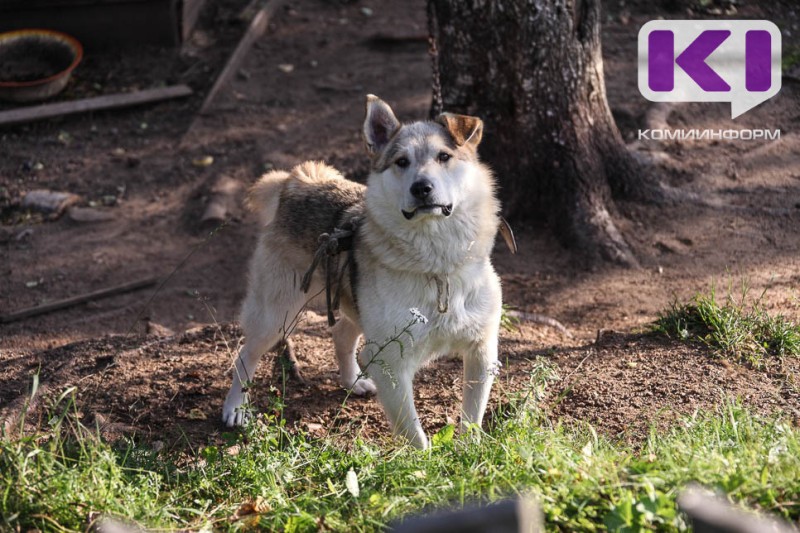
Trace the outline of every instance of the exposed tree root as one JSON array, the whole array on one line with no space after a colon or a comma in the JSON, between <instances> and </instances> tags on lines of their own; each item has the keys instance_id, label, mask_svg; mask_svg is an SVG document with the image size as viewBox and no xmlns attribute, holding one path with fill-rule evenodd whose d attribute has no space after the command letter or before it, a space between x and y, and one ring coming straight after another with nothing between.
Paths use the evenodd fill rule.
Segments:
<instances>
[{"instance_id":1,"label":"exposed tree root","mask_svg":"<svg viewBox=\"0 0 800 533\"><path fill-rule=\"evenodd\" d=\"M547 326L555 329L568 338L574 338L573 334L562 323L555 319L546 315L534 313L512 310L507 313L508 315L523 321L535 323Z\"/></svg>"},{"instance_id":2,"label":"exposed tree root","mask_svg":"<svg viewBox=\"0 0 800 533\"><path fill-rule=\"evenodd\" d=\"M672 206L680 204L688 204L700 207L745 214L779 216L786 216L797 212L797 209L768 207L756 207L733 205L724 201L719 195L705 192L701 193L685 190L671 186L653 177L648 179L643 179L639 188L632 194L624 196L626 200L662 206ZM644 169L649 169L657 175L661 163L657 154L665 154L659 151L654 153L634 152L634 156L638 159Z\"/></svg>"},{"instance_id":3,"label":"exposed tree root","mask_svg":"<svg viewBox=\"0 0 800 533\"><path fill-rule=\"evenodd\" d=\"M615 224L607 205L611 200L605 200L604 195L591 195L587 197L580 197L573 203L572 208L562 213L556 223L557 234L563 244L576 250L587 264L596 264L602 262L608 262L630 268L638 267L639 263L630 247Z\"/></svg>"},{"instance_id":4,"label":"exposed tree root","mask_svg":"<svg viewBox=\"0 0 800 533\"><path fill-rule=\"evenodd\" d=\"M597 248L602 258L608 261L630 268L636 268L640 266L632 250L619 231L605 205L594 210L588 221L592 230L592 242Z\"/></svg>"},{"instance_id":5,"label":"exposed tree root","mask_svg":"<svg viewBox=\"0 0 800 533\"><path fill-rule=\"evenodd\" d=\"M645 112L644 121L645 128L650 129L669 129L668 121L669 115L675 107L675 103L663 102L656 102L651 104Z\"/></svg>"}]
</instances>

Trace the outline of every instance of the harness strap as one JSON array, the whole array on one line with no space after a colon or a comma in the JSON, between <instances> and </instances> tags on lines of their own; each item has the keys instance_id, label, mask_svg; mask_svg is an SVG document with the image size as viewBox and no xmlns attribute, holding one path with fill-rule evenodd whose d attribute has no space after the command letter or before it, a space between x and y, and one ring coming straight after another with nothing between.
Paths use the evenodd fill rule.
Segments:
<instances>
[{"instance_id":1,"label":"harness strap","mask_svg":"<svg viewBox=\"0 0 800 533\"><path fill-rule=\"evenodd\" d=\"M355 281L357 274L357 266L355 258L355 243L358 227L363 220L363 216L354 216L335 229L330 233L324 233L319 236L319 246L314 255L311 265L304 275L301 284L301 288L304 293L308 293L314 273L324 258L325 260L325 287L327 314L327 320L330 327L336 324L334 312L339 309L342 286L345 274L349 271L353 303L357 306ZM434 275L432 280L436 283L437 295L437 312L444 314L449 310L450 287L449 277L445 275L444 279L438 275ZM339 253L348 251L343 265L339 266Z\"/></svg>"},{"instance_id":2,"label":"harness strap","mask_svg":"<svg viewBox=\"0 0 800 533\"><path fill-rule=\"evenodd\" d=\"M338 227L331 232L321 234L318 239L319 245L309 268L304 275L301 284L301 288L304 293L308 293L314 273L324 258L326 272L325 287L328 325L332 327L336 323L334 311L339 309L342 282L349 266L354 263L352 251L356 231L362 219L360 216L355 216ZM339 254L344 251L349 251L346 260L340 269L339 262Z\"/></svg>"}]
</instances>

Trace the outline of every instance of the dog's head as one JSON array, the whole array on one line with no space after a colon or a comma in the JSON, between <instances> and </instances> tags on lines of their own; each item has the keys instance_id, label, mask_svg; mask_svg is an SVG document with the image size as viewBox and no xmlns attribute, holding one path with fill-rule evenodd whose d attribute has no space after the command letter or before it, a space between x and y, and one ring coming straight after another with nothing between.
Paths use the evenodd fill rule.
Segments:
<instances>
[{"instance_id":1,"label":"dog's head","mask_svg":"<svg viewBox=\"0 0 800 533\"><path fill-rule=\"evenodd\" d=\"M477 161L477 148L482 138L483 124L480 119L469 116L444 113L432 121L421 121L403 125L399 122L389 105L373 95L368 95L363 133L372 164L369 187L373 192L377 187L381 192L383 215L402 223L422 223L426 221L446 219L460 210L477 209L476 202L483 202L494 196L493 183L487 169Z\"/></svg>"}]
</instances>

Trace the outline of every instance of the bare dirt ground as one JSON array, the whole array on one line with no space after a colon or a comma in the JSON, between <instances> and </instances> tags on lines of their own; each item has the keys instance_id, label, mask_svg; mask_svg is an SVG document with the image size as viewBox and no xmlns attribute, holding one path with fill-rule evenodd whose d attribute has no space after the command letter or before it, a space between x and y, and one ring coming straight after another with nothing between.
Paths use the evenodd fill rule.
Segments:
<instances>
[{"instance_id":1,"label":"bare dirt ground","mask_svg":"<svg viewBox=\"0 0 800 533\"><path fill-rule=\"evenodd\" d=\"M363 180L368 169L360 138L364 94L374 92L392 104L402 120L426 116L430 95L424 3L295 1L282 10L209 116L197 116L198 106L244 27L236 17L246 1L211 2L192 41L183 49L90 52L64 98L186 82L196 91L188 100L7 128L0 132L0 314L149 276L170 277L160 290L143 290L0 326L0 416L11 416L28 394L33 374L39 372L47 398L75 385L80 409L88 423L97 422L108 435L131 434L192 446L220 439L219 415L240 335L234 321L245 287L244 273L255 235L255 221L241 209L214 234L198 222L213 183L223 174L247 186L265 169L290 166L308 158L326 159L355 180ZM522 324L518 332L504 332L501 347L505 365L492 397L495 406L524 391L532 371L543 364L553 365L562 379L552 384L543 405L552 418L590 422L608 434L636 438L654 421L666 426L679 415L736 397L759 411L800 415L797 362L788 360L762 371L719 360L702 347L686 345L641 333L674 298L685 299L717 282L720 293L746 278L755 296L764 290L767 309L800 320L800 82L786 77L779 95L733 122L727 104L677 105L669 119L670 126L688 128L780 128L780 141L659 143L635 140L648 105L636 88L636 36L640 25L658 16L683 17L645 4L607 2L603 40L608 97L624 136L641 152L654 155L670 184L712 200L719 206L621 204L619 225L641 260L642 269L583 268L540 227L516 226L521 253L513 257L499 245L494 258L504 283L505 301L521 310L547 314L561 320L575 335L571 340L544 326ZM262 364L254 393L256 408L269 410L272 385L285 396L287 418L318 435L337 427L377 439L388 430L375 398L347 399L337 384L332 348L322 316L310 312L294 338L307 385L285 384L271 363ZM457 418L461 387L460 362L443 359L418 376L418 407L429 432ZM113 220L80 224L64 216L52 222L19 206L24 192L41 188L72 192L113 216ZM784 51L798 48L800 12L792 2L743 3L733 18L766 18L784 30ZM47 401L41 401L29 420L41 421ZM206 166L194 163L208 155L214 162Z\"/></svg>"}]
</instances>

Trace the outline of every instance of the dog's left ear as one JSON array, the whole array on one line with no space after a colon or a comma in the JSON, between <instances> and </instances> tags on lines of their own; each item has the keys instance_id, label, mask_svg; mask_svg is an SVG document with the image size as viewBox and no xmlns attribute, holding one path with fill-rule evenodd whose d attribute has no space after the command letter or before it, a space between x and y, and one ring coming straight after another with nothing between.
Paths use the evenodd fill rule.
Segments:
<instances>
[{"instance_id":1,"label":"dog's left ear","mask_svg":"<svg viewBox=\"0 0 800 533\"><path fill-rule=\"evenodd\" d=\"M451 135L458 146L466 145L476 149L482 139L483 125L482 120L476 117L447 113L442 113L436 119L437 122L446 128Z\"/></svg>"},{"instance_id":2,"label":"dog's left ear","mask_svg":"<svg viewBox=\"0 0 800 533\"><path fill-rule=\"evenodd\" d=\"M373 155L378 153L386 147L390 140L400 127L401 125L389 105L375 95L369 94L366 99L366 115L363 127L363 133L368 152Z\"/></svg>"}]
</instances>

